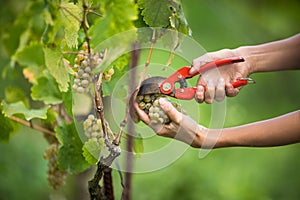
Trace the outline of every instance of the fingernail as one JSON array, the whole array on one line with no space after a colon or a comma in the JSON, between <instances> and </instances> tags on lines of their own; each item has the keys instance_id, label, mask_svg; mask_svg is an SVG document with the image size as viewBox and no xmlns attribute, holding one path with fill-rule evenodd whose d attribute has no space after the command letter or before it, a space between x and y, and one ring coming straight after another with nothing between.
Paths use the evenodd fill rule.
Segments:
<instances>
[{"instance_id":1,"label":"fingernail","mask_svg":"<svg viewBox=\"0 0 300 200\"><path fill-rule=\"evenodd\" d=\"M165 106L166 102L166 99L162 98L160 98L159 101L160 106Z\"/></svg>"},{"instance_id":2,"label":"fingernail","mask_svg":"<svg viewBox=\"0 0 300 200\"><path fill-rule=\"evenodd\" d=\"M197 86L198 92L204 92L204 87L202 85L199 85Z\"/></svg>"}]
</instances>

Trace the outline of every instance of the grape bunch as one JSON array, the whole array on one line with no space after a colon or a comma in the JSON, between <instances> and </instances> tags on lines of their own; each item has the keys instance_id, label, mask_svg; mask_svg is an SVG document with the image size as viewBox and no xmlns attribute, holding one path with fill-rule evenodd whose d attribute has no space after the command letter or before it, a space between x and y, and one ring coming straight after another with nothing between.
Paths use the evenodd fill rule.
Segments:
<instances>
[{"instance_id":1,"label":"grape bunch","mask_svg":"<svg viewBox=\"0 0 300 200\"><path fill-rule=\"evenodd\" d=\"M48 176L48 181L50 184L54 189L58 189L64 185L65 185L67 173L68 172L60 170L58 166L58 144L56 143L52 143L46 150L44 156L45 159L48 160L48 168L47 172Z\"/></svg>"},{"instance_id":2,"label":"grape bunch","mask_svg":"<svg viewBox=\"0 0 300 200\"><path fill-rule=\"evenodd\" d=\"M151 123L154 124L167 124L171 122L170 118L168 116L164 111L159 105L159 103L158 99L166 96L159 94L148 94L146 95L141 95L137 96L137 101L139 105L139 108L145 111L148 115L151 120ZM172 102L172 105L180 112L185 113L182 108L181 105L176 102Z\"/></svg>"},{"instance_id":3,"label":"grape bunch","mask_svg":"<svg viewBox=\"0 0 300 200\"><path fill-rule=\"evenodd\" d=\"M114 68L111 68L109 69L103 73L103 79L105 82L109 82L111 79L111 77L114 73Z\"/></svg>"},{"instance_id":4,"label":"grape bunch","mask_svg":"<svg viewBox=\"0 0 300 200\"><path fill-rule=\"evenodd\" d=\"M101 120L96 118L94 115L90 114L87 119L83 122L84 130L85 133L89 139L92 139L96 141L100 141L98 140L103 137L102 125Z\"/></svg>"},{"instance_id":5,"label":"grape bunch","mask_svg":"<svg viewBox=\"0 0 300 200\"><path fill-rule=\"evenodd\" d=\"M89 86L92 81L92 70L101 63L102 59L102 57L100 53L88 53L88 46L86 42L82 44L82 50L78 53L75 59L74 70L75 68L74 78L74 82L72 88L79 93L82 93L89 92Z\"/></svg>"}]
</instances>

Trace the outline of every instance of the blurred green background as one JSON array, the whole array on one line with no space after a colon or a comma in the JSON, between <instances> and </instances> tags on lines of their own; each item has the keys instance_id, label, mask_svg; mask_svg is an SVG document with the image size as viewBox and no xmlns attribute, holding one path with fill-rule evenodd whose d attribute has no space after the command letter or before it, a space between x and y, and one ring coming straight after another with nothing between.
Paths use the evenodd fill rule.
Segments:
<instances>
[{"instance_id":1,"label":"blurred green background","mask_svg":"<svg viewBox=\"0 0 300 200\"><path fill-rule=\"evenodd\" d=\"M198 158L199 150L190 148L183 156L170 166L155 172L133 175L133 199L230 199L300 199L300 148L299 144L289 146L268 148L233 148L213 150L209 155L202 159ZM300 32L300 2L296 0L276 0L272 1L246 0L242 1L234 0L200 0L194 1L182 0L186 16L193 32L193 37L208 51L213 51L225 48L234 48L244 45L253 45L281 39L291 36ZM46 179L46 161L42 158L44 150L47 146L40 133L34 132L23 127L18 134L11 138L9 144L0 144L0 199L84 199L86 195L86 178L89 178L89 171L79 176L69 178L67 188L54 192L48 185ZM244 88L236 98L227 98L226 127L239 125L273 117L300 109L300 71L285 71L251 75L258 83ZM1 27L5 28L23 8L27 1L6 1L2 0L0 23ZM116 189L116 196L119 197L121 187L118 173L113 173ZM12 83L3 82L1 77L0 92L0 98L3 98L4 87ZM8 62L4 57L1 49L0 66L2 72L3 66ZM199 105L201 110L205 111L210 109L210 105ZM210 120L205 118L200 122L207 126Z\"/></svg>"}]
</instances>

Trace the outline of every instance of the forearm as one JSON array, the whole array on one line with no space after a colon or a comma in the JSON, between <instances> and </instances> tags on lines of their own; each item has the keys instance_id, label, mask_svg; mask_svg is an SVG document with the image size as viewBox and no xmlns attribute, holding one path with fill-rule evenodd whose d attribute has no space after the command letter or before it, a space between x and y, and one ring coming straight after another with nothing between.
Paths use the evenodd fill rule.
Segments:
<instances>
[{"instance_id":1,"label":"forearm","mask_svg":"<svg viewBox=\"0 0 300 200\"><path fill-rule=\"evenodd\" d=\"M246 46L240 47L235 50L237 55L244 57L247 63L249 63L249 67L250 73L261 72L266 72L284 70L296 69L300 69L300 34L295 35L295 36L282 40L268 43L254 46Z\"/></svg>"},{"instance_id":2,"label":"forearm","mask_svg":"<svg viewBox=\"0 0 300 200\"><path fill-rule=\"evenodd\" d=\"M267 120L236 127L228 128L223 129L222 132L218 138L215 148L224 147L242 146L257 147L278 146L290 144L300 142L300 110L293 112L282 116Z\"/></svg>"}]
</instances>

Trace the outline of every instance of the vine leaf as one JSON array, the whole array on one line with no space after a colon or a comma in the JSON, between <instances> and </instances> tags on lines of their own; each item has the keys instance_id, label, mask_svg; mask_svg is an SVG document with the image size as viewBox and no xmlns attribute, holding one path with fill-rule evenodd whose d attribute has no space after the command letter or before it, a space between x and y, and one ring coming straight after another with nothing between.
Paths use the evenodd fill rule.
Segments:
<instances>
[{"instance_id":1,"label":"vine leaf","mask_svg":"<svg viewBox=\"0 0 300 200\"><path fill-rule=\"evenodd\" d=\"M153 0L138 0L138 4L141 9L143 9L141 14L145 17L143 18L147 25L151 27L168 27L170 22L169 21L169 17L170 17L172 13L169 7L170 5L170 0L159 0L161 1Z\"/></svg>"},{"instance_id":2,"label":"vine leaf","mask_svg":"<svg viewBox=\"0 0 300 200\"><path fill-rule=\"evenodd\" d=\"M55 51L52 50L48 48L44 48L45 62L47 68L51 75L55 78L57 83L58 83L59 89L62 92L66 92L68 89L68 82L70 81L69 74L70 70L63 59L62 56L61 52Z\"/></svg>"},{"instance_id":3,"label":"vine leaf","mask_svg":"<svg viewBox=\"0 0 300 200\"><path fill-rule=\"evenodd\" d=\"M99 141L99 143L96 141L92 139L90 139L84 144L82 149L83 151L83 156L84 156L86 161L90 164L93 165L97 163L100 157L101 149L105 148L104 147L104 141L102 137Z\"/></svg>"},{"instance_id":4,"label":"vine leaf","mask_svg":"<svg viewBox=\"0 0 300 200\"><path fill-rule=\"evenodd\" d=\"M91 36L91 42L92 46L96 49L99 44L105 40L118 33L130 30L135 28L132 22L137 19L137 7L132 0L103 0L101 7L101 12L104 14L103 18L93 24L89 31ZM132 41L131 35L127 37L123 37L124 41L110 41L110 43L115 42L115 46L120 42Z\"/></svg>"},{"instance_id":5,"label":"vine leaf","mask_svg":"<svg viewBox=\"0 0 300 200\"><path fill-rule=\"evenodd\" d=\"M12 58L12 60L17 61L20 65L27 66L33 66L38 67L43 66L44 62L44 55L42 45L38 43L34 42L29 45L26 46L17 52Z\"/></svg>"},{"instance_id":6,"label":"vine leaf","mask_svg":"<svg viewBox=\"0 0 300 200\"><path fill-rule=\"evenodd\" d=\"M28 121L34 118L46 119L47 117L47 111L50 106L45 106L44 108L38 109L29 109L25 106L24 102L20 101L14 103L8 104L4 101L2 101L3 111L6 117L9 117L15 114L23 114L26 120L28 120Z\"/></svg>"},{"instance_id":7,"label":"vine leaf","mask_svg":"<svg viewBox=\"0 0 300 200\"><path fill-rule=\"evenodd\" d=\"M10 136L18 130L19 127L20 126L6 117L4 115L2 112L2 106L0 106L0 122L1 120L0 127L0 141L1 143L5 143L9 141Z\"/></svg>"},{"instance_id":8,"label":"vine leaf","mask_svg":"<svg viewBox=\"0 0 300 200\"><path fill-rule=\"evenodd\" d=\"M52 76L46 74L46 76L43 76L37 79L37 83L31 88L31 96L33 100L38 100L42 101L46 104L57 104L62 102L62 98L57 84L53 77L50 77Z\"/></svg>"},{"instance_id":9,"label":"vine leaf","mask_svg":"<svg viewBox=\"0 0 300 200\"><path fill-rule=\"evenodd\" d=\"M143 15L143 19L146 24L151 27L158 27L169 28L174 29L184 34L191 35L191 31L186 19L184 13L181 2L181 0L159 0L161 1L153 0L138 0L138 3L139 7L142 11L141 12L142 17Z\"/></svg>"},{"instance_id":10,"label":"vine leaf","mask_svg":"<svg viewBox=\"0 0 300 200\"><path fill-rule=\"evenodd\" d=\"M83 145L77 132L74 123L70 123L72 124L64 124L55 128L56 135L58 139L58 140L61 145L59 149L58 160L59 165L63 170L67 170L71 173L79 173L90 167L89 163L86 161L82 154L82 149Z\"/></svg>"},{"instance_id":11,"label":"vine leaf","mask_svg":"<svg viewBox=\"0 0 300 200\"><path fill-rule=\"evenodd\" d=\"M69 2L64 2L59 6L61 7L60 12L60 16L62 24L64 28L65 35L64 37L66 41L66 43L70 48L79 46L78 45L78 33L81 24L79 20L83 17L81 16L82 10L80 4L68 3Z\"/></svg>"}]
</instances>

